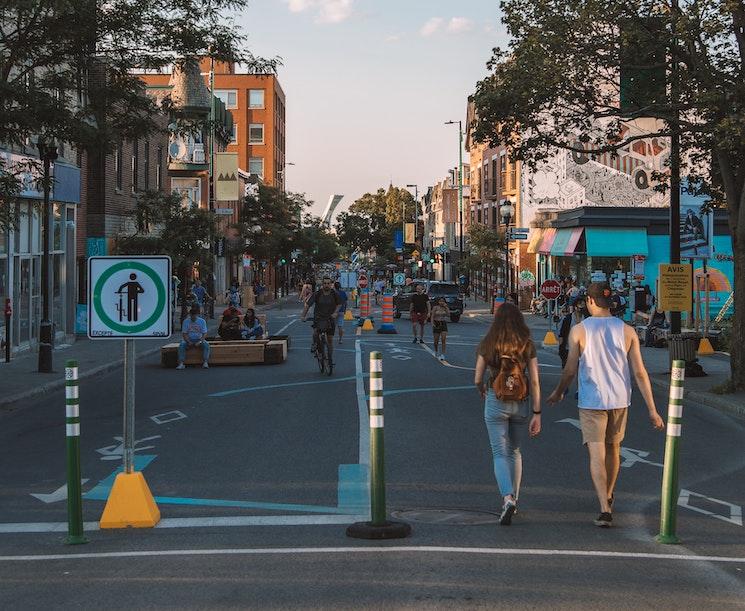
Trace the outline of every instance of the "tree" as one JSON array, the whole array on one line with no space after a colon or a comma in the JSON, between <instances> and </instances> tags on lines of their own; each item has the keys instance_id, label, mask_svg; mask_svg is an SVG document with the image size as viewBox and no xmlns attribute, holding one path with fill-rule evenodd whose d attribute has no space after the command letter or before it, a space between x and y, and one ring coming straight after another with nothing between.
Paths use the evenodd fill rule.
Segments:
<instances>
[{"instance_id":1,"label":"tree","mask_svg":"<svg viewBox=\"0 0 745 611\"><path fill-rule=\"evenodd\" d=\"M186 300L190 270L195 262L204 270L211 271L213 260L211 245L205 236L216 235L216 216L211 212L200 208L184 207L181 196L173 193L167 194L157 191L150 191L139 194L133 216L133 234L117 236L114 243L114 254L136 254L141 255L158 254L170 256L175 273L181 281L182 301L181 321L186 317Z\"/></svg>"},{"instance_id":2,"label":"tree","mask_svg":"<svg viewBox=\"0 0 745 611\"><path fill-rule=\"evenodd\" d=\"M330 262L339 257L339 243L336 237L331 233L326 225L321 218L308 215L305 219L302 228L299 233L297 243L299 248L304 254L306 259L312 263L325 263Z\"/></svg>"},{"instance_id":3,"label":"tree","mask_svg":"<svg viewBox=\"0 0 745 611\"><path fill-rule=\"evenodd\" d=\"M470 249L470 253L465 260L464 267L471 271L481 271L486 266L496 267L504 265L504 256L503 256L505 245L503 231L499 232L484 225L476 223L470 226L467 231L468 241Z\"/></svg>"},{"instance_id":4,"label":"tree","mask_svg":"<svg viewBox=\"0 0 745 611\"><path fill-rule=\"evenodd\" d=\"M243 49L245 39L230 17L245 6L247 0L181 0L175 3L158 0L30 0L0 0L0 142L7 146L26 147L30 138L41 143L65 142L82 151L110 152L119 141L146 136L158 130L159 112L153 99L143 94L143 83L131 71L161 68L186 59L209 56L219 60L247 62L248 67L263 71L274 70L278 62L255 57ZM6 177L0 184L0 231L16 220L8 211L18 193L19 173L6 168Z\"/></svg>"},{"instance_id":5,"label":"tree","mask_svg":"<svg viewBox=\"0 0 745 611\"><path fill-rule=\"evenodd\" d=\"M735 388L745 388L745 354L740 347L745 343L745 87L745 5L738 0L706 0L680 3L656 0L503 0L503 20L512 39L507 49L495 49L488 66L492 74L478 84L474 100L478 116L475 139L508 145L516 158L533 168L560 148L590 154L616 151L639 139L670 136L676 124L680 134L684 173L698 192L711 195L714 205L727 205L735 272L735 311L733 325L732 380ZM630 120L636 122L637 130L625 130ZM665 72L666 62L678 68Z\"/></svg>"}]
</instances>

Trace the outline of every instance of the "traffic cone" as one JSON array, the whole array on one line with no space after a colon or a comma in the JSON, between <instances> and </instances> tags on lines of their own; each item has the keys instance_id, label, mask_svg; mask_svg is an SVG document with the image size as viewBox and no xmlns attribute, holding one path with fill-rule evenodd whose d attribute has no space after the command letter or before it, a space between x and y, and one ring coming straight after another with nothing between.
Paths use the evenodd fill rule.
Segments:
<instances>
[{"instance_id":1,"label":"traffic cone","mask_svg":"<svg viewBox=\"0 0 745 611\"><path fill-rule=\"evenodd\" d=\"M345 312L344 316L344 320L347 321L355 320L354 319L354 318L351 310L347 309Z\"/></svg>"},{"instance_id":2,"label":"traffic cone","mask_svg":"<svg viewBox=\"0 0 745 611\"><path fill-rule=\"evenodd\" d=\"M697 354L701 356L705 356L714 354L715 352L711 343L709 339L704 336L700 341L697 351Z\"/></svg>"},{"instance_id":3,"label":"traffic cone","mask_svg":"<svg viewBox=\"0 0 745 611\"><path fill-rule=\"evenodd\" d=\"M366 318L362 326L362 330L365 331L369 331L374 330L373 322L370 318Z\"/></svg>"},{"instance_id":4,"label":"traffic cone","mask_svg":"<svg viewBox=\"0 0 745 611\"><path fill-rule=\"evenodd\" d=\"M557 339L553 331L549 330L546 334L543 341L543 346L553 346L558 345Z\"/></svg>"}]
</instances>

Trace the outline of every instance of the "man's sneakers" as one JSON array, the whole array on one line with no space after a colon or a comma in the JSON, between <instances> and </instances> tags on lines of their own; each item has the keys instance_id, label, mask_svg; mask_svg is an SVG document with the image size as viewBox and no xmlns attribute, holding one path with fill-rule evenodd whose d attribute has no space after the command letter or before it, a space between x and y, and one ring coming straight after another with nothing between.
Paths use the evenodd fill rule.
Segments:
<instances>
[{"instance_id":1,"label":"man's sneakers","mask_svg":"<svg viewBox=\"0 0 745 611\"><path fill-rule=\"evenodd\" d=\"M178 370L184 370L185 368L185 364L183 363L179 363L176 368Z\"/></svg>"},{"instance_id":2,"label":"man's sneakers","mask_svg":"<svg viewBox=\"0 0 745 611\"><path fill-rule=\"evenodd\" d=\"M510 499L504 503L500 516L499 521L500 525L511 525L511 521L514 514L516 510L516 504L514 500Z\"/></svg>"},{"instance_id":3,"label":"man's sneakers","mask_svg":"<svg viewBox=\"0 0 745 611\"><path fill-rule=\"evenodd\" d=\"M209 365L207 361L204 361L202 367L204 369L208 369L209 367Z\"/></svg>"},{"instance_id":4,"label":"man's sneakers","mask_svg":"<svg viewBox=\"0 0 745 611\"><path fill-rule=\"evenodd\" d=\"M610 528L612 524L612 514L608 512L602 512L594 522L595 525L602 528Z\"/></svg>"}]
</instances>

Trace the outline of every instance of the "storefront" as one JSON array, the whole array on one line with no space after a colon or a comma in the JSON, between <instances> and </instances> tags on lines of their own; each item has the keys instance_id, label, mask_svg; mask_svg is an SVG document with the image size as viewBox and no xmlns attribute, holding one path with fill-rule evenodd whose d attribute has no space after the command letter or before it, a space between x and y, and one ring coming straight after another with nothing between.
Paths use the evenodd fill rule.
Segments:
<instances>
[{"instance_id":1,"label":"storefront","mask_svg":"<svg viewBox=\"0 0 745 611\"><path fill-rule=\"evenodd\" d=\"M0 237L0 296L4 305L6 297L11 299L12 313L10 330L12 350L17 351L35 348L38 340L42 300L41 269L43 254L41 211L43 195L30 179L16 204L18 222L15 228ZM74 333L76 285L75 274L75 251L76 207L80 199L80 171L78 167L55 163L52 170L55 181L50 204L50 258L49 279L50 313L55 326L57 343L71 338ZM2 338L5 333L4 319L0 322Z\"/></svg>"}]
</instances>

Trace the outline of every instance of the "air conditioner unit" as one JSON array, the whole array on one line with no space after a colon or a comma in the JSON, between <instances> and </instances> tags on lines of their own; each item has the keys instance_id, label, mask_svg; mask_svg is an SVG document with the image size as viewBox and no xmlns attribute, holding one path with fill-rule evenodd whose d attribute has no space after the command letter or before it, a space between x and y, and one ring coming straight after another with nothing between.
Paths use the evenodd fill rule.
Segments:
<instances>
[{"instance_id":1,"label":"air conditioner unit","mask_svg":"<svg viewBox=\"0 0 745 611\"><path fill-rule=\"evenodd\" d=\"M192 156L193 163L205 163L205 153L203 144L195 144Z\"/></svg>"}]
</instances>

